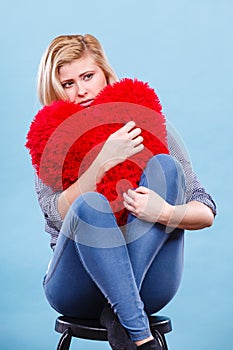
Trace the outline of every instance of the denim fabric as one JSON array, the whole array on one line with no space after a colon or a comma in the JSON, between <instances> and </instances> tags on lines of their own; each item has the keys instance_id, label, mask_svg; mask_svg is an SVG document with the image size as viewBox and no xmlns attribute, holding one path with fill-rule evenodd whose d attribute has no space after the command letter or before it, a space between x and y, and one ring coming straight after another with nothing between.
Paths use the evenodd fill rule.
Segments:
<instances>
[{"instance_id":1,"label":"denim fabric","mask_svg":"<svg viewBox=\"0 0 233 350\"><path fill-rule=\"evenodd\" d=\"M147 314L155 313L167 304L174 296L179 286L183 268L183 241L184 231L179 229L169 229L162 225L145 222L130 215L126 227L126 231L124 235L118 226L109 204L105 197L95 192L90 192L82 195L73 203L64 220L52 260L44 280L44 287L46 296L51 306L59 312L68 316L83 318L98 318L106 300L110 302L118 316L121 323L127 330L132 340L136 341L148 337L150 333ZM177 160L167 155L158 155L150 160L142 175L139 185L151 188L172 204L181 204L185 202L185 183L183 171Z\"/></svg>"}]
</instances>

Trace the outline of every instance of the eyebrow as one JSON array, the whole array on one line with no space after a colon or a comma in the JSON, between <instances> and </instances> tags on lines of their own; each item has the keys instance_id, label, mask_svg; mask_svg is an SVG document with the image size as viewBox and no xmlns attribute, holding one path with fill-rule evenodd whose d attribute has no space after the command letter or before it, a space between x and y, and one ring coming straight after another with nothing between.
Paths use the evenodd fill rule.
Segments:
<instances>
[{"instance_id":1,"label":"eyebrow","mask_svg":"<svg viewBox=\"0 0 233 350\"><path fill-rule=\"evenodd\" d=\"M95 71L94 69L90 70L84 72L79 75L80 79L81 78L86 74L91 73ZM68 78L66 79L65 79L59 82L63 83L73 80L73 78Z\"/></svg>"},{"instance_id":2,"label":"eyebrow","mask_svg":"<svg viewBox=\"0 0 233 350\"><path fill-rule=\"evenodd\" d=\"M92 72L92 70L87 70L89 71L86 71L83 73L79 75L81 77L88 73Z\"/></svg>"}]
</instances>

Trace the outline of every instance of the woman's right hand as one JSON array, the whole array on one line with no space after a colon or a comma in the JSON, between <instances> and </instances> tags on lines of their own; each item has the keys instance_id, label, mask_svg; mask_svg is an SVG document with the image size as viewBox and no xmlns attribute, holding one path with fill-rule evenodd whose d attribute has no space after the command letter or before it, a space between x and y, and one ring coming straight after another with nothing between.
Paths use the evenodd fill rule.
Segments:
<instances>
[{"instance_id":1,"label":"woman's right hand","mask_svg":"<svg viewBox=\"0 0 233 350\"><path fill-rule=\"evenodd\" d=\"M128 158L142 151L144 147L143 142L143 138L141 135L141 128L135 128L135 121L130 121L121 128L109 136L100 152L98 156L100 162L105 171L107 171L118 164L123 162Z\"/></svg>"}]
</instances>

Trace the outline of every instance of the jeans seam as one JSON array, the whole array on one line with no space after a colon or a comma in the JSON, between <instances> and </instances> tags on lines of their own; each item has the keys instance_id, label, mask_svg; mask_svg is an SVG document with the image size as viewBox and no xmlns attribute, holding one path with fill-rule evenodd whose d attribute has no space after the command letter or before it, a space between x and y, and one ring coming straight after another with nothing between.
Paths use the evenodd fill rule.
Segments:
<instances>
[{"instance_id":1,"label":"jeans seam","mask_svg":"<svg viewBox=\"0 0 233 350\"><path fill-rule=\"evenodd\" d=\"M48 271L47 275L46 275L44 280L43 285L46 285L50 280L55 272L56 269L60 261L60 259L68 243L69 239L67 236L66 239L62 246L62 248L59 253L56 261L51 272L50 273L50 268Z\"/></svg>"}]
</instances>

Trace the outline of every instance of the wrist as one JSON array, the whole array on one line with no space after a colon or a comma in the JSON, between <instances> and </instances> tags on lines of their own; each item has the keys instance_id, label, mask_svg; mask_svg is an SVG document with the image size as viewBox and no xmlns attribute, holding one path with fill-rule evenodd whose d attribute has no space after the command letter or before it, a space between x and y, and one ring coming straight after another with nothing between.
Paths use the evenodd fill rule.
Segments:
<instances>
[{"instance_id":1,"label":"wrist","mask_svg":"<svg viewBox=\"0 0 233 350\"><path fill-rule=\"evenodd\" d=\"M169 226L170 220L171 222L171 218L173 215L175 206L174 208L174 206L169 204L170 203L165 202L162 209L159 222L165 226Z\"/></svg>"},{"instance_id":2,"label":"wrist","mask_svg":"<svg viewBox=\"0 0 233 350\"><path fill-rule=\"evenodd\" d=\"M107 163L104 163L100 154L99 154L91 165L88 170L89 170L91 174L95 176L95 180L96 184L100 182L104 175L107 171L108 170L106 164Z\"/></svg>"}]
</instances>

